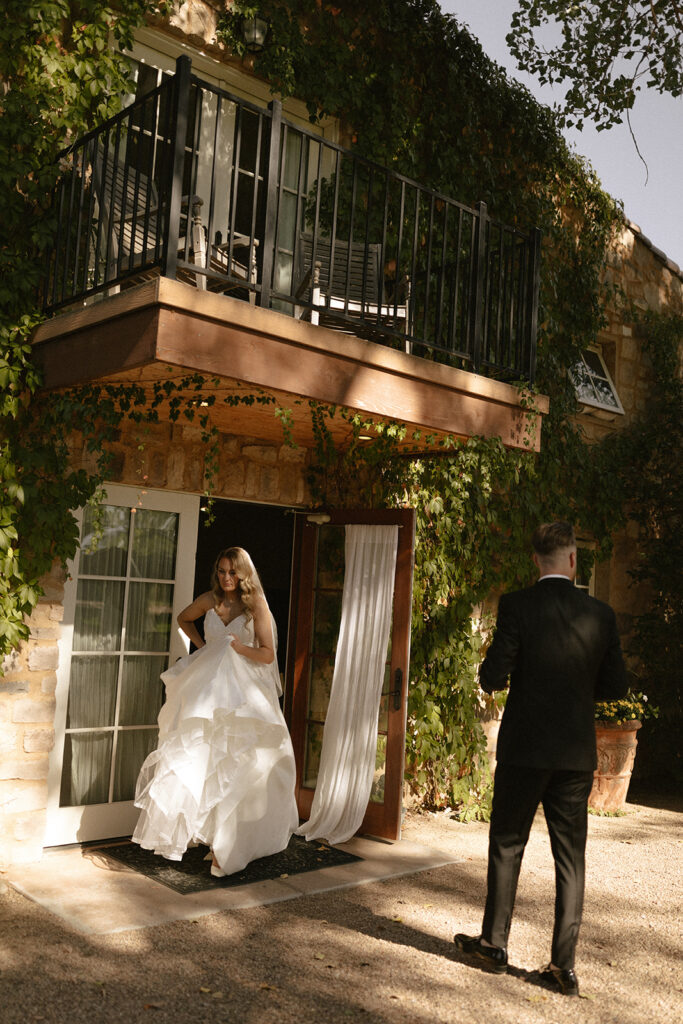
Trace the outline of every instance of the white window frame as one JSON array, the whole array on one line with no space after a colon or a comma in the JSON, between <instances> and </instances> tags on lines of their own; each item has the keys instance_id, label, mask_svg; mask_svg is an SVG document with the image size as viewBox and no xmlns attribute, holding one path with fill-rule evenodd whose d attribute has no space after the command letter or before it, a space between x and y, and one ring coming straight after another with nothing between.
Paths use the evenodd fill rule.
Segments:
<instances>
[{"instance_id":1,"label":"white window frame","mask_svg":"<svg viewBox=\"0 0 683 1024\"><path fill-rule=\"evenodd\" d=\"M601 414L609 414L610 418L619 415L624 415L624 410L615 385L605 363L600 348L589 344L582 352L581 357L583 361L583 352L589 352L597 356L603 371L603 378L608 384L617 405L613 405L601 401L597 398L593 399L579 395L578 384L574 377L575 368L570 369L570 373L578 401L584 407L581 412L593 412L597 411ZM584 362L584 368L590 377L594 376Z\"/></svg>"},{"instance_id":2,"label":"white window frame","mask_svg":"<svg viewBox=\"0 0 683 1024\"><path fill-rule=\"evenodd\" d=\"M576 587L586 593L590 596L594 596L595 588L595 564L593 563L587 582L578 582L578 575L574 582ZM594 541L577 538L577 556L579 548L587 549L595 551L596 545Z\"/></svg>"}]
</instances>

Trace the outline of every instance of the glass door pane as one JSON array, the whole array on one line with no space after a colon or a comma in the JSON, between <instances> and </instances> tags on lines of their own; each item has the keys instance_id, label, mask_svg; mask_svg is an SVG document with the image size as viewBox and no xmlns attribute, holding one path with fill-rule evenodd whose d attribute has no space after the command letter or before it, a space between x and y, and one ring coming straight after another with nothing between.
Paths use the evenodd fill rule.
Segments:
<instances>
[{"instance_id":1,"label":"glass door pane","mask_svg":"<svg viewBox=\"0 0 683 1024\"><path fill-rule=\"evenodd\" d=\"M82 530L83 549L79 565L60 799L61 808L132 800L137 775L143 760L156 743L156 720L164 694L159 675L168 666L174 596L179 514L107 504L96 511L86 509Z\"/></svg>"}]
</instances>

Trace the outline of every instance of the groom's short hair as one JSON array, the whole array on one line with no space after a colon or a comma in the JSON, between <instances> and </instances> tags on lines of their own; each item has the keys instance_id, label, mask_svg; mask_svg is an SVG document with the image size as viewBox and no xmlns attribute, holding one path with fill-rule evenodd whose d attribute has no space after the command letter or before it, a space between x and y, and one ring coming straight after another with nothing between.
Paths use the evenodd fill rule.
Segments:
<instances>
[{"instance_id":1,"label":"groom's short hair","mask_svg":"<svg viewBox=\"0 0 683 1024\"><path fill-rule=\"evenodd\" d=\"M558 550L576 547L576 540L573 526L565 521L557 521L552 523L541 524L534 532L532 539L532 546L539 558L546 559L554 555Z\"/></svg>"}]
</instances>

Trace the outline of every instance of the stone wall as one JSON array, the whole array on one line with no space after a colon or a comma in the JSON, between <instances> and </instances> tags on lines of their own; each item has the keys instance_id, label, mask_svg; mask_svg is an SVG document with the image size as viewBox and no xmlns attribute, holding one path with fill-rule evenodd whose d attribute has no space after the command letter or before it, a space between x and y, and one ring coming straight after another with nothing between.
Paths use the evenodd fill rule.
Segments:
<instances>
[{"instance_id":1,"label":"stone wall","mask_svg":"<svg viewBox=\"0 0 683 1024\"><path fill-rule=\"evenodd\" d=\"M119 436L110 446L114 459L110 477L112 482L148 488L160 488L188 493L204 493L207 484L204 462L206 448L200 428L191 424L162 423L147 425L123 423ZM305 477L309 454L305 448L265 442L260 439L221 433L219 444L219 464L216 478L211 483L212 493L217 497L282 505L304 506L309 500ZM81 440L74 439L74 459L87 467L89 458L83 451Z\"/></svg>"},{"instance_id":2,"label":"stone wall","mask_svg":"<svg viewBox=\"0 0 683 1024\"><path fill-rule=\"evenodd\" d=\"M634 303L638 310L659 312L674 311L683 313L683 272L643 236L634 225L624 227L617 239L613 251L608 276L608 284L622 290L626 303ZM615 429L622 429L647 408L648 395L651 384L651 370L648 359L644 355L632 325L614 303L607 311L608 324L598 337L602 354L626 413L611 420L587 410L583 421L590 436L596 440Z\"/></svg>"},{"instance_id":3,"label":"stone wall","mask_svg":"<svg viewBox=\"0 0 683 1024\"><path fill-rule=\"evenodd\" d=\"M43 581L45 593L30 618L31 638L3 664L4 673L0 678L0 869L10 863L21 863L38 859L42 853L47 795L48 759L54 744L55 693L57 678L59 629L63 614L64 572L56 565L52 574Z\"/></svg>"},{"instance_id":4,"label":"stone wall","mask_svg":"<svg viewBox=\"0 0 683 1024\"><path fill-rule=\"evenodd\" d=\"M647 409L651 385L651 367L632 325L615 303L607 312L608 324L599 337L600 349L624 408L624 414L612 417L600 411L594 412L587 407L581 417L581 423L589 438L598 441L608 433L625 428ZM660 312L673 311L683 313L683 272L646 238L635 225L626 225L620 233L614 246L609 273L609 283L618 287L623 293L626 301L634 303L638 309ZM597 567L595 578L595 595L614 606L622 636L630 632L633 616L643 610L646 597L642 590L630 586L629 569L636 565L638 530L635 524L630 524L615 537L614 551L609 563Z\"/></svg>"}]
</instances>

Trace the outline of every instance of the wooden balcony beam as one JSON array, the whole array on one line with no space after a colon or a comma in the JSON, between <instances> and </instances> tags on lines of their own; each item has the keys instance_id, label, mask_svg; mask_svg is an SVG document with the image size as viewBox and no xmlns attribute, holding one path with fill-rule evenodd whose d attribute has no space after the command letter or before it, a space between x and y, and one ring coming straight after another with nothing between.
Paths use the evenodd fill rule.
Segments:
<instances>
[{"instance_id":1,"label":"wooden balcony beam","mask_svg":"<svg viewBox=\"0 0 683 1024\"><path fill-rule=\"evenodd\" d=\"M35 353L49 390L95 381L140 379L142 369L157 379L172 368L214 376L277 393L285 400L311 399L360 411L368 416L398 420L425 432L438 434L500 436L507 446L524 446L528 424L534 424L529 446L538 450L542 415L548 411L548 398L536 396L536 413L530 413L521 405L519 392L514 386L286 316L233 298L197 290L186 284L160 277L77 311L61 314L37 328L34 338Z\"/></svg>"}]
</instances>

